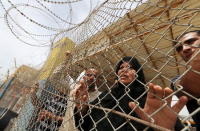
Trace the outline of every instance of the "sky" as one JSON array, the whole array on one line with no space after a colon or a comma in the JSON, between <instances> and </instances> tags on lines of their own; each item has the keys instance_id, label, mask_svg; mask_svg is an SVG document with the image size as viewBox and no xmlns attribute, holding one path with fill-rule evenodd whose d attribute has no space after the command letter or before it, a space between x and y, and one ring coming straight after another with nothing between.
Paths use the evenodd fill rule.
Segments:
<instances>
[{"instance_id":1,"label":"sky","mask_svg":"<svg viewBox=\"0 0 200 131\"><path fill-rule=\"evenodd\" d=\"M27 65L37 68L41 67L42 64L45 60L48 55L49 49L50 51L49 47L37 47L29 46L21 42L17 39L15 37L10 31L7 27L3 19L0 19L0 34L1 38L0 47L0 79L4 79L5 75L6 75L8 70L10 70L10 72L13 72L15 69L15 60L16 62L16 66L19 67L19 66L24 64Z\"/></svg>"},{"instance_id":2,"label":"sky","mask_svg":"<svg viewBox=\"0 0 200 131\"><path fill-rule=\"evenodd\" d=\"M57 18L53 17L46 12L42 6L37 3L36 0L10 0L15 6L16 4L18 9L22 12L28 17L45 26L52 27L58 30L56 31L48 30L37 25L24 18L11 4L6 1L1 1L4 6L8 12L9 15L6 16L4 10L0 4L0 39L1 37L0 46L0 80L6 79L5 78L9 69L10 74L15 71L16 67L15 66L15 62L17 67L19 67L22 65L27 65L35 68L40 69L47 58L50 50L51 39L53 38L54 34L58 33L60 29L61 30L69 27L69 25L62 21ZM77 24L82 22L88 15L91 10L104 0L83 0L69 5L69 4L60 5L58 4L53 4L42 1L41 3L44 5L61 18L67 21L71 21L73 23ZM37 45L35 46L31 46L24 43L17 39L11 32L6 22L6 17L11 28L17 35L22 40L29 44ZM28 35L13 22L13 20L22 27L28 32L32 34L43 35L52 35L50 36L39 36L39 37L32 35L33 36ZM49 45L44 47L36 47L42 44ZM30 6L24 6L24 4L28 4Z\"/></svg>"}]
</instances>

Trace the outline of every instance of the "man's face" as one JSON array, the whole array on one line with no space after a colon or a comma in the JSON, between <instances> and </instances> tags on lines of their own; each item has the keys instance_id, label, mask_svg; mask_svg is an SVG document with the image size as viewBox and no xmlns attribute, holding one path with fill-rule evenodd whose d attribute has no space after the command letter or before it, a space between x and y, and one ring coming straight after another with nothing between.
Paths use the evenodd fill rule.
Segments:
<instances>
[{"instance_id":1,"label":"man's face","mask_svg":"<svg viewBox=\"0 0 200 131\"><path fill-rule=\"evenodd\" d=\"M84 77L84 81L85 79L87 84L90 88L90 86L94 86L95 82L98 72L96 69L88 69L86 72L85 76Z\"/></svg>"},{"instance_id":2,"label":"man's face","mask_svg":"<svg viewBox=\"0 0 200 131\"><path fill-rule=\"evenodd\" d=\"M177 46L176 49L178 53L183 59L183 60L187 62L187 61L191 60L190 59L199 48L196 47L199 47L200 41L200 36L197 36L199 35L195 32L191 32L189 33L188 33L181 37Z\"/></svg>"}]
</instances>

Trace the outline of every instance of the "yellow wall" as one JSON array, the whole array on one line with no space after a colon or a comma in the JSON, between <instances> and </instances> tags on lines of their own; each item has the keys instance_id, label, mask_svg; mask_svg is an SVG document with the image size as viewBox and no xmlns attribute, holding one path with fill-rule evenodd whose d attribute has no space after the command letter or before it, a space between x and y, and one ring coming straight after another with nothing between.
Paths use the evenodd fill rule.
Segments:
<instances>
[{"instance_id":1,"label":"yellow wall","mask_svg":"<svg viewBox=\"0 0 200 131\"><path fill-rule=\"evenodd\" d=\"M49 77L55 68L56 67L64 61L66 57L65 56L65 52L67 51L71 52L74 48L75 47L75 43L69 39L68 38L64 38L60 40L54 44L54 49L53 47L47 59L47 60L42 68L41 72L39 76L39 80L46 79Z\"/></svg>"}]
</instances>

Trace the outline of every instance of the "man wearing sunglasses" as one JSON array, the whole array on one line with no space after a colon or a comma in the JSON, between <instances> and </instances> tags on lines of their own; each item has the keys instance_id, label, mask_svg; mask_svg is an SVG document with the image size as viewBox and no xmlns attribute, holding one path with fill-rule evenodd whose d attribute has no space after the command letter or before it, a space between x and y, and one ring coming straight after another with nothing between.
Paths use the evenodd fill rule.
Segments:
<instances>
[{"instance_id":1,"label":"man wearing sunglasses","mask_svg":"<svg viewBox=\"0 0 200 131\"><path fill-rule=\"evenodd\" d=\"M195 122L195 127L197 127L197 130L200 130L200 111L198 111L200 108L200 83L200 38L200 30L193 30L195 31L186 32L178 37L177 38L174 43L177 53L179 54L186 63L188 70L186 74L184 74L181 78L180 76L175 79L174 81L176 81L178 78L180 81L178 84L183 87L183 91L185 91L184 95L188 95L189 100L187 104L187 108L190 113L195 113L191 115L193 116L192 117ZM182 91L181 93L177 94L179 96L183 95Z\"/></svg>"}]
</instances>

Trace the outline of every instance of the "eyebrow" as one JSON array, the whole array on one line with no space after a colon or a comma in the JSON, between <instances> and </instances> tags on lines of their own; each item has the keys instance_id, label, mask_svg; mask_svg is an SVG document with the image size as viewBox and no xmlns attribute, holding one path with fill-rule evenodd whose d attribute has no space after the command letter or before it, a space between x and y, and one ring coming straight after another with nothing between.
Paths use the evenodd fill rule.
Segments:
<instances>
[{"instance_id":1,"label":"eyebrow","mask_svg":"<svg viewBox=\"0 0 200 131\"><path fill-rule=\"evenodd\" d=\"M130 67L130 64L125 66L121 64L120 67L128 67L126 66Z\"/></svg>"},{"instance_id":2,"label":"eyebrow","mask_svg":"<svg viewBox=\"0 0 200 131\"><path fill-rule=\"evenodd\" d=\"M127 67L130 68L134 69L134 67L133 66L129 64ZM120 68L123 67L124 69L124 66L120 66Z\"/></svg>"},{"instance_id":3,"label":"eyebrow","mask_svg":"<svg viewBox=\"0 0 200 131\"><path fill-rule=\"evenodd\" d=\"M183 42L180 43L186 44L189 43L198 39L199 38L191 38Z\"/></svg>"}]
</instances>

